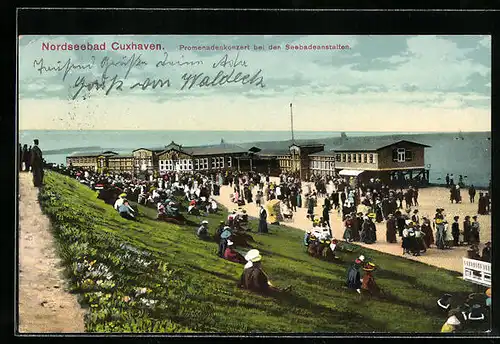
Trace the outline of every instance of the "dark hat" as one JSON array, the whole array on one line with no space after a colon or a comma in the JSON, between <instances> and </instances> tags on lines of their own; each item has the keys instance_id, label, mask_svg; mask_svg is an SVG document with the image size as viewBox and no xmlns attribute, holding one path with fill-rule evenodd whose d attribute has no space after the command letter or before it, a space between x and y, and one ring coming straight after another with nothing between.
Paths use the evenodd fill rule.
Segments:
<instances>
[{"instance_id":1,"label":"dark hat","mask_svg":"<svg viewBox=\"0 0 500 344\"><path fill-rule=\"evenodd\" d=\"M39 140L38 139L34 139L34 144L37 145L39 144Z\"/></svg>"},{"instance_id":2,"label":"dark hat","mask_svg":"<svg viewBox=\"0 0 500 344\"><path fill-rule=\"evenodd\" d=\"M450 298L453 296L450 294L445 294L439 299L438 299L437 303L439 307L445 310L447 310L449 309L451 305L450 302Z\"/></svg>"},{"instance_id":3,"label":"dark hat","mask_svg":"<svg viewBox=\"0 0 500 344\"><path fill-rule=\"evenodd\" d=\"M459 218L459 216L454 216L454 220L458 220Z\"/></svg>"},{"instance_id":4,"label":"dark hat","mask_svg":"<svg viewBox=\"0 0 500 344\"><path fill-rule=\"evenodd\" d=\"M439 212L440 210L440 208L436 208L436 210L434 211Z\"/></svg>"},{"instance_id":5,"label":"dark hat","mask_svg":"<svg viewBox=\"0 0 500 344\"><path fill-rule=\"evenodd\" d=\"M418 209L416 209L412 212L414 213L418 213Z\"/></svg>"},{"instance_id":6,"label":"dark hat","mask_svg":"<svg viewBox=\"0 0 500 344\"><path fill-rule=\"evenodd\" d=\"M477 219L477 216L476 215L472 217L473 219Z\"/></svg>"},{"instance_id":7,"label":"dark hat","mask_svg":"<svg viewBox=\"0 0 500 344\"><path fill-rule=\"evenodd\" d=\"M471 308L469 313L468 315L468 319L473 321L484 320L484 314L479 304L474 304Z\"/></svg>"}]
</instances>

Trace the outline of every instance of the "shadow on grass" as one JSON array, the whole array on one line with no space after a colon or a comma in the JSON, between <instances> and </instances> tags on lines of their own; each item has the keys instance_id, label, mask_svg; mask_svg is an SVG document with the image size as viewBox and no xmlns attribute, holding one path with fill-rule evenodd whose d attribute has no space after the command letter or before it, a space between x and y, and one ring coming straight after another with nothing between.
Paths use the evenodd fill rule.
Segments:
<instances>
[{"instance_id":1,"label":"shadow on grass","mask_svg":"<svg viewBox=\"0 0 500 344\"><path fill-rule=\"evenodd\" d=\"M225 280L233 282L235 284L239 281L239 277L236 278L236 277L223 273L211 270L208 270L198 266L190 264L188 264L187 267L193 270L198 271L212 275ZM239 264L233 263L237 266Z\"/></svg>"}]
</instances>

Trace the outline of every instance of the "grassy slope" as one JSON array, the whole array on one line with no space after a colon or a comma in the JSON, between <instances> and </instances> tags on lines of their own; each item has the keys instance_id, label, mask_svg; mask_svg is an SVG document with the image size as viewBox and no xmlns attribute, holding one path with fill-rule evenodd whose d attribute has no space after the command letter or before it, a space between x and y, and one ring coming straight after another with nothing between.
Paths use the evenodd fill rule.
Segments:
<instances>
[{"instance_id":1,"label":"grassy slope","mask_svg":"<svg viewBox=\"0 0 500 344\"><path fill-rule=\"evenodd\" d=\"M138 223L122 219L111 207L96 199L96 193L68 177L47 171L45 180L46 186L43 192L61 197L55 203L42 202L43 208L53 219L57 232L57 223L65 219L56 219L54 215L71 209L74 215L84 213L95 234L108 233L104 240L124 241L153 253L156 261L165 261L176 274L153 293L167 304L178 304L167 312L150 312L143 316L154 322L158 319L170 318L174 331L231 332L438 332L446 316L436 310L436 299L446 292L465 294L471 292L471 286L458 278L458 274L401 258L357 247L353 253L341 254L344 262L339 264L324 262L308 256L302 246L303 232L295 229L270 225L270 234L262 235L251 233L256 241L255 246L264 254L263 265L274 285L280 286L293 285L293 293L276 298L264 297L236 288L243 266L220 259L216 255L217 243L199 241L195 235L195 228L164 223L154 221L155 210L139 206L139 210L143 215ZM380 268L374 273L379 286L391 293L389 300L363 297L344 288L347 265L360 253L372 259ZM119 285L112 293L119 295L128 283L146 284L160 276L154 272L141 275L141 279L131 276L123 286ZM208 219L211 233L221 219L222 215L210 215ZM87 325L89 331L110 330L106 326L95 327ZM123 270L123 275L135 273ZM250 226L257 228L255 220ZM117 331L125 331L118 326ZM114 322L120 324L120 318Z\"/></svg>"}]
</instances>

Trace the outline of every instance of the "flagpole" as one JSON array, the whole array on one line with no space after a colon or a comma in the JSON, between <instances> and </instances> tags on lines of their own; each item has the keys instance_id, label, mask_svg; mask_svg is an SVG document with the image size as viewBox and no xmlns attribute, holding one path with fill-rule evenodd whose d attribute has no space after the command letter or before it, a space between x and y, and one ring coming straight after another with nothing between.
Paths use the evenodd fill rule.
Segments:
<instances>
[{"instance_id":1,"label":"flagpole","mask_svg":"<svg viewBox=\"0 0 500 344\"><path fill-rule=\"evenodd\" d=\"M291 130L292 140L292 144L294 144L294 138L293 121L293 116L292 103L290 103L290 108L291 124Z\"/></svg>"}]
</instances>

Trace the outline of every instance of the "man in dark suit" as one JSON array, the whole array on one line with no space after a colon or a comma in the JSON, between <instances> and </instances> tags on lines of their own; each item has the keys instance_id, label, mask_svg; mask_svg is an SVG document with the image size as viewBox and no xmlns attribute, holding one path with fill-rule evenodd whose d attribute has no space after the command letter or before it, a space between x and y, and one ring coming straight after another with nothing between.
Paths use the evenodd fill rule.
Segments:
<instances>
[{"instance_id":1,"label":"man in dark suit","mask_svg":"<svg viewBox=\"0 0 500 344\"><path fill-rule=\"evenodd\" d=\"M333 236L332 233L330 222L329 208L328 207L325 203L323 206L323 211L322 215L324 223L328 226L330 234L330 236Z\"/></svg>"},{"instance_id":2,"label":"man in dark suit","mask_svg":"<svg viewBox=\"0 0 500 344\"><path fill-rule=\"evenodd\" d=\"M469 187L468 194L469 192L470 202L473 203L474 203L475 199L476 191L474 185L472 185Z\"/></svg>"},{"instance_id":3,"label":"man in dark suit","mask_svg":"<svg viewBox=\"0 0 500 344\"><path fill-rule=\"evenodd\" d=\"M36 139L34 141L34 146L31 151L31 163L33 178L34 186L36 187L40 187L43 183L43 178L44 174L43 169L43 159L42 152L38 145L40 140Z\"/></svg>"}]
</instances>

